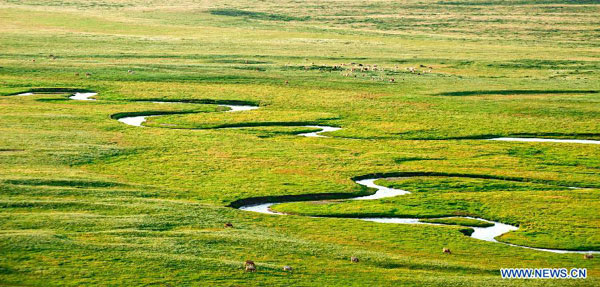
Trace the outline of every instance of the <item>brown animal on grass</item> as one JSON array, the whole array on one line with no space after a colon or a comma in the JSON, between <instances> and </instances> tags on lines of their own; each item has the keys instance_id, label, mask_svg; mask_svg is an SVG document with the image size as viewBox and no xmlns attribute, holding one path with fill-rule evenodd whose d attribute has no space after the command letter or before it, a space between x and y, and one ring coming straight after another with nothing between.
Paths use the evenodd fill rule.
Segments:
<instances>
[{"instance_id":1,"label":"brown animal on grass","mask_svg":"<svg viewBox=\"0 0 600 287\"><path fill-rule=\"evenodd\" d=\"M226 223L223 225L227 228L232 228L233 226L233 224L231 223Z\"/></svg>"},{"instance_id":2,"label":"brown animal on grass","mask_svg":"<svg viewBox=\"0 0 600 287\"><path fill-rule=\"evenodd\" d=\"M291 271L294 269L290 266L283 266L283 270L286 271Z\"/></svg>"},{"instance_id":3,"label":"brown animal on grass","mask_svg":"<svg viewBox=\"0 0 600 287\"><path fill-rule=\"evenodd\" d=\"M255 263L251 260L246 260L244 264L246 273L247 272L254 272L256 271L256 267Z\"/></svg>"},{"instance_id":4,"label":"brown animal on grass","mask_svg":"<svg viewBox=\"0 0 600 287\"><path fill-rule=\"evenodd\" d=\"M449 248L445 248L444 246L443 250L443 253L451 254L451 252Z\"/></svg>"},{"instance_id":5,"label":"brown animal on grass","mask_svg":"<svg viewBox=\"0 0 600 287\"><path fill-rule=\"evenodd\" d=\"M356 257L352 256L351 258L351 262L356 263L360 262L358 261L360 260Z\"/></svg>"},{"instance_id":6,"label":"brown animal on grass","mask_svg":"<svg viewBox=\"0 0 600 287\"><path fill-rule=\"evenodd\" d=\"M593 259L594 257L594 255L590 253L586 254L584 254L584 259Z\"/></svg>"}]
</instances>

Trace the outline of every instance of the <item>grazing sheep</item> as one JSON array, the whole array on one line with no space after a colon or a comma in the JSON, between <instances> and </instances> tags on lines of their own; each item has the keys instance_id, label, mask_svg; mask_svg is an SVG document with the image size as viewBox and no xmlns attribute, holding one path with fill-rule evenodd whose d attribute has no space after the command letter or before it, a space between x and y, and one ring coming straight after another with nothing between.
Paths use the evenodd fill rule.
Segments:
<instances>
[{"instance_id":1,"label":"grazing sheep","mask_svg":"<svg viewBox=\"0 0 600 287\"><path fill-rule=\"evenodd\" d=\"M443 249L443 253L451 254L451 252L449 248L444 247Z\"/></svg>"},{"instance_id":2,"label":"grazing sheep","mask_svg":"<svg viewBox=\"0 0 600 287\"><path fill-rule=\"evenodd\" d=\"M351 262L356 263L360 262L358 261L360 260L356 257L352 256L351 258Z\"/></svg>"},{"instance_id":3,"label":"grazing sheep","mask_svg":"<svg viewBox=\"0 0 600 287\"><path fill-rule=\"evenodd\" d=\"M256 267L255 263L251 260L246 260L244 264L246 273L247 272L254 272L256 271Z\"/></svg>"},{"instance_id":4,"label":"grazing sheep","mask_svg":"<svg viewBox=\"0 0 600 287\"><path fill-rule=\"evenodd\" d=\"M584 254L584 259L593 259L594 257L594 255L590 253L586 254Z\"/></svg>"},{"instance_id":5,"label":"grazing sheep","mask_svg":"<svg viewBox=\"0 0 600 287\"><path fill-rule=\"evenodd\" d=\"M233 224L231 223L226 223L223 225L227 228L232 228L233 226Z\"/></svg>"},{"instance_id":6,"label":"grazing sheep","mask_svg":"<svg viewBox=\"0 0 600 287\"><path fill-rule=\"evenodd\" d=\"M283 265L283 270L286 271L291 271L294 269L290 266L286 266L288 265L284 266Z\"/></svg>"}]
</instances>

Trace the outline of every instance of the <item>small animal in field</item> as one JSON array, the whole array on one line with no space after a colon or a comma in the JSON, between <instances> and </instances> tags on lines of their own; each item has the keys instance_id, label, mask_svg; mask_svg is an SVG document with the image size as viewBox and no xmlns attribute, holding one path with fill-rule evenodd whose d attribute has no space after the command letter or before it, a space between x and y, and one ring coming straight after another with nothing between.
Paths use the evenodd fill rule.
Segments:
<instances>
[{"instance_id":1,"label":"small animal in field","mask_svg":"<svg viewBox=\"0 0 600 287\"><path fill-rule=\"evenodd\" d=\"M443 249L443 253L450 254L451 254L451 252L449 248L444 247Z\"/></svg>"},{"instance_id":2,"label":"small animal in field","mask_svg":"<svg viewBox=\"0 0 600 287\"><path fill-rule=\"evenodd\" d=\"M285 84L288 85L289 83L288 79L287 81L286 79Z\"/></svg>"},{"instance_id":3,"label":"small animal in field","mask_svg":"<svg viewBox=\"0 0 600 287\"><path fill-rule=\"evenodd\" d=\"M294 269L290 266L286 266L288 265L284 266L283 265L283 270L286 271L291 271Z\"/></svg>"},{"instance_id":4,"label":"small animal in field","mask_svg":"<svg viewBox=\"0 0 600 287\"><path fill-rule=\"evenodd\" d=\"M90 77L92 74L90 72L86 72L85 75L86 77Z\"/></svg>"},{"instance_id":5,"label":"small animal in field","mask_svg":"<svg viewBox=\"0 0 600 287\"><path fill-rule=\"evenodd\" d=\"M353 256L351 258L351 262L356 263L360 262L359 261L359 259L357 257Z\"/></svg>"},{"instance_id":6,"label":"small animal in field","mask_svg":"<svg viewBox=\"0 0 600 287\"><path fill-rule=\"evenodd\" d=\"M77 72L73 75L77 76L75 77L79 77L80 74Z\"/></svg>"},{"instance_id":7,"label":"small animal in field","mask_svg":"<svg viewBox=\"0 0 600 287\"><path fill-rule=\"evenodd\" d=\"M35 62L37 60L33 59L32 58L32 62Z\"/></svg>"},{"instance_id":8,"label":"small animal in field","mask_svg":"<svg viewBox=\"0 0 600 287\"><path fill-rule=\"evenodd\" d=\"M129 75L130 74L134 74L136 72L132 70L128 70Z\"/></svg>"},{"instance_id":9,"label":"small animal in field","mask_svg":"<svg viewBox=\"0 0 600 287\"><path fill-rule=\"evenodd\" d=\"M394 81L395 83L395 79L394 78L390 78L389 81L393 83Z\"/></svg>"},{"instance_id":10,"label":"small animal in field","mask_svg":"<svg viewBox=\"0 0 600 287\"><path fill-rule=\"evenodd\" d=\"M254 262L255 261L250 260L246 260L244 264L246 273L247 272L255 272L256 270L256 266Z\"/></svg>"},{"instance_id":11,"label":"small animal in field","mask_svg":"<svg viewBox=\"0 0 600 287\"><path fill-rule=\"evenodd\" d=\"M226 223L225 222L224 227L229 228L233 228L233 224L231 223Z\"/></svg>"},{"instance_id":12,"label":"small animal in field","mask_svg":"<svg viewBox=\"0 0 600 287\"><path fill-rule=\"evenodd\" d=\"M584 254L584 259L593 259L594 257L594 255L590 253L586 253L588 254Z\"/></svg>"}]
</instances>

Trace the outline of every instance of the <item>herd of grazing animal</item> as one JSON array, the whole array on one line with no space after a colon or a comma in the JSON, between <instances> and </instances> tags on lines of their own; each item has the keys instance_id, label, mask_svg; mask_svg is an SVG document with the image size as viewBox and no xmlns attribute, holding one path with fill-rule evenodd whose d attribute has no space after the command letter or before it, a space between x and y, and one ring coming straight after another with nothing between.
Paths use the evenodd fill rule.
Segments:
<instances>
[{"instance_id":1,"label":"herd of grazing animal","mask_svg":"<svg viewBox=\"0 0 600 287\"><path fill-rule=\"evenodd\" d=\"M244 264L245 270L247 272L256 272L256 264L251 260L246 260ZM359 263L359 258L355 256L351 256L349 260L353 263ZM449 248L445 247L442 249L442 253L447 254L452 254L451 250ZM585 259L593 259L594 255L590 253L586 253L583 257ZM282 270L291 272L293 270L291 266L284 266Z\"/></svg>"},{"instance_id":2,"label":"herd of grazing animal","mask_svg":"<svg viewBox=\"0 0 600 287\"><path fill-rule=\"evenodd\" d=\"M386 81L391 83L395 83L397 79L387 76L391 73L386 73L386 71L396 74L401 70L397 65L392 68L388 68L382 67L376 64L347 63L342 63L338 65L328 65L314 66L313 62L311 65L305 65L303 70L308 71L313 69L321 71L326 71L330 72L335 71L340 71L342 76L358 78L360 77L365 78L370 77L371 80L376 81ZM434 67L422 65L419 65L420 69L413 67L406 67L405 70L410 73L418 75L423 75L432 72L433 68ZM379 73L374 76L373 73Z\"/></svg>"}]
</instances>

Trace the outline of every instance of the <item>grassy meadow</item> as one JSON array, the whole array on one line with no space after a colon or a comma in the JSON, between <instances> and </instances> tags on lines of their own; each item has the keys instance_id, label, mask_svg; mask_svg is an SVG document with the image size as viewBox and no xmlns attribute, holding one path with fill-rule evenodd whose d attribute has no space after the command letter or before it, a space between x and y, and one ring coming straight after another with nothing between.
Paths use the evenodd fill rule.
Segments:
<instances>
[{"instance_id":1,"label":"grassy meadow","mask_svg":"<svg viewBox=\"0 0 600 287\"><path fill-rule=\"evenodd\" d=\"M600 250L600 145L485 141L495 136L600 139L600 3L592 0L461 0L283 1L0 0L0 286L579 286L600 285L600 258L586 259L580 254L556 254L477 240L459 232L486 222L455 217L472 216L520 226L497 241L534 247L576 250ZM588 268L587 280L503 280L498 270L511 267L533 268L542 267ZM394 176L376 183L410 191L409 195L370 201L349 201L345 198L374 192L352 180L373 175ZM233 208L245 202L305 200L275 205L273 209L292 214L279 216L251 213ZM349 217L421 217L446 226L381 224ZM298 133L316 131L303 125L329 125L343 128L322 138L298 137ZM129 126L115 120L123 116L165 114L149 118L144 127ZM68 100L73 91L97 91L96 101ZM227 103L259 105L258 110L225 113ZM242 266L247 259L257 262L257 272L246 273ZM152 101L181 101L185 103L161 104ZM292 272L281 270L285 264L294 267ZM446 246L453 254L441 253Z\"/></svg>"}]
</instances>

